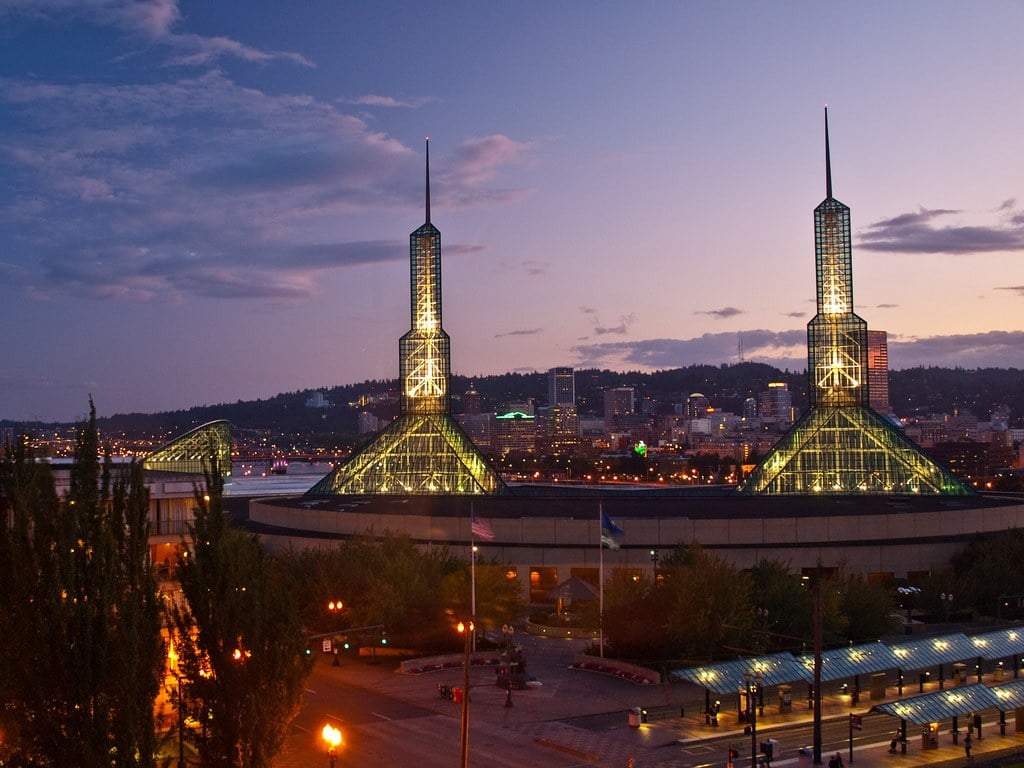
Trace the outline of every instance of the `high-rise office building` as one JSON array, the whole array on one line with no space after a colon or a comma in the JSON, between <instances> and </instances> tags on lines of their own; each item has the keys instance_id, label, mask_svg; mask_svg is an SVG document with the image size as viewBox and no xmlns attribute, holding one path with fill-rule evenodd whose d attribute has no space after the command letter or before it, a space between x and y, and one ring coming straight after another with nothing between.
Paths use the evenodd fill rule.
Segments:
<instances>
[{"instance_id":1,"label":"high-rise office building","mask_svg":"<svg viewBox=\"0 0 1024 768\"><path fill-rule=\"evenodd\" d=\"M615 431L633 415L635 410L635 390L631 387L618 387L604 390L604 409L605 433Z\"/></svg>"},{"instance_id":2,"label":"high-rise office building","mask_svg":"<svg viewBox=\"0 0 1024 768\"><path fill-rule=\"evenodd\" d=\"M738 491L750 494L806 494L967 495L973 493L955 477L928 457L911 440L868 406L868 336L866 323L853 312L850 208L833 198L827 112L826 108L825 135L826 198L814 211L817 313L808 325L808 377L810 408L744 480Z\"/></svg>"},{"instance_id":3,"label":"high-rise office building","mask_svg":"<svg viewBox=\"0 0 1024 768\"><path fill-rule=\"evenodd\" d=\"M702 393L697 392L689 395L685 405L685 418L694 419L704 418L710 406L710 400Z\"/></svg>"},{"instance_id":4,"label":"high-rise office building","mask_svg":"<svg viewBox=\"0 0 1024 768\"><path fill-rule=\"evenodd\" d=\"M570 367L555 367L548 370L549 381L548 400L548 406L576 405L575 395L574 370Z\"/></svg>"},{"instance_id":5,"label":"high-rise office building","mask_svg":"<svg viewBox=\"0 0 1024 768\"><path fill-rule=\"evenodd\" d=\"M426 156L425 223L410 235L412 328L399 340L400 416L346 462L307 491L308 496L329 496L347 494L493 494L503 490L503 483L452 416L450 402L450 340L441 322L441 258L440 233L430 220L429 139Z\"/></svg>"},{"instance_id":6,"label":"high-rise office building","mask_svg":"<svg viewBox=\"0 0 1024 768\"><path fill-rule=\"evenodd\" d=\"M891 413L892 409L889 397L889 374L887 344L887 331L868 330L867 335L868 359L868 376L869 404L877 412L883 414Z\"/></svg>"},{"instance_id":7,"label":"high-rise office building","mask_svg":"<svg viewBox=\"0 0 1024 768\"><path fill-rule=\"evenodd\" d=\"M760 418L764 421L779 425L791 425L793 421L792 393L788 390L788 384L784 382L770 382L767 389L759 394L759 406L758 411Z\"/></svg>"},{"instance_id":8,"label":"high-rise office building","mask_svg":"<svg viewBox=\"0 0 1024 768\"><path fill-rule=\"evenodd\" d=\"M482 412L483 400L481 393L476 390L474 385L462 395L463 414L479 414Z\"/></svg>"},{"instance_id":9,"label":"high-rise office building","mask_svg":"<svg viewBox=\"0 0 1024 768\"><path fill-rule=\"evenodd\" d=\"M604 395L604 415L606 419L627 415L632 415L635 410L635 390L631 387L618 387L605 390Z\"/></svg>"}]
</instances>

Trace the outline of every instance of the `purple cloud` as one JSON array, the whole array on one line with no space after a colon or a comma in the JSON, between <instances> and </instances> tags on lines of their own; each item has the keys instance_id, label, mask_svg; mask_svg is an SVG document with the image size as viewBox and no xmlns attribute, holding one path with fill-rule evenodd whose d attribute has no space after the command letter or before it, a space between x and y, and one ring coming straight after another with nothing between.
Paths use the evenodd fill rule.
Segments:
<instances>
[{"instance_id":1,"label":"purple cloud","mask_svg":"<svg viewBox=\"0 0 1024 768\"><path fill-rule=\"evenodd\" d=\"M129 36L142 38L148 42L167 47L171 51L168 63L191 66L208 65L223 57L230 57L252 63L264 63L280 59L312 68L313 63L300 54L286 51L263 51L224 36L207 36L175 32L174 27L183 19L176 0L90 0L77 2L66 0L8 0L0 10L0 17L22 15L59 20L69 18L88 21L98 25L114 27Z\"/></svg>"},{"instance_id":2,"label":"purple cloud","mask_svg":"<svg viewBox=\"0 0 1024 768\"><path fill-rule=\"evenodd\" d=\"M738 334L734 333L715 333L689 339L655 339L575 345L571 351L579 357L579 367L610 368L620 370L635 368L653 370L683 366L693 363L719 364L736 362ZM747 330L742 332L744 359L774 364L783 367L806 367L806 333L802 330L776 332L765 330Z\"/></svg>"},{"instance_id":3,"label":"purple cloud","mask_svg":"<svg viewBox=\"0 0 1024 768\"><path fill-rule=\"evenodd\" d=\"M890 365L895 368L906 368L933 365L968 368L993 367L1017 367L1024 358L1024 331L991 331L982 333L916 338L889 337L888 344Z\"/></svg>"},{"instance_id":4,"label":"purple cloud","mask_svg":"<svg viewBox=\"0 0 1024 768\"><path fill-rule=\"evenodd\" d=\"M527 336L539 334L543 332L543 328L533 328L529 329L525 329L515 330L507 332L495 334L493 338L500 338L512 336Z\"/></svg>"},{"instance_id":5,"label":"purple cloud","mask_svg":"<svg viewBox=\"0 0 1024 768\"><path fill-rule=\"evenodd\" d=\"M422 210L422 154L328 103L289 95L273 95L238 86L219 72L198 77L143 85L58 84L0 77L0 108L21 127L0 145L0 170L13 193L11 205L0 207L1 220L17 225L0 267L12 283L38 298L64 293L136 301L178 301L187 296L264 297L292 301L317 294L319 273L354 265L408 259L408 242L334 238L340 218L356 211ZM453 162L462 183L478 185L460 192L461 200L435 193L441 204L453 206L503 199L486 186L528 146L503 137L495 141L474 141L453 151ZM474 254L484 250L476 244L445 244L445 255ZM310 242L310 231L326 235L321 242Z\"/></svg>"},{"instance_id":6,"label":"purple cloud","mask_svg":"<svg viewBox=\"0 0 1024 768\"><path fill-rule=\"evenodd\" d=\"M997 210L1006 214L1000 223L988 226L941 225L942 220L964 212L952 209L921 209L917 212L903 214L871 224L859 234L858 245L862 249L885 252L961 254L1024 250L1024 214L1012 210L1013 200L1002 203Z\"/></svg>"},{"instance_id":7,"label":"purple cloud","mask_svg":"<svg viewBox=\"0 0 1024 768\"><path fill-rule=\"evenodd\" d=\"M734 307L728 306L720 309L711 310L695 311L694 314L699 314L711 316L720 319L728 319L744 313L744 311Z\"/></svg>"}]
</instances>

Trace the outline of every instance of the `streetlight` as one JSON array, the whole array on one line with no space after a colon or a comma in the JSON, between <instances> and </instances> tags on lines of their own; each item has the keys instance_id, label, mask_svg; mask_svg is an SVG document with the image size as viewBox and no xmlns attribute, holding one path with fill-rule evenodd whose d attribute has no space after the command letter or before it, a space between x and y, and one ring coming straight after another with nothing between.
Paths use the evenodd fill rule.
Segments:
<instances>
[{"instance_id":1,"label":"streetlight","mask_svg":"<svg viewBox=\"0 0 1024 768\"><path fill-rule=\"evenodd\" d=\"M330 724L325 724L322 730L321 735L327 746L330 768L335 768L338 746L343 742L341 731Z\"/></svg>"},{"instance_id":2,"label":"streetlight","mask_svg":"<svg viewBox=\"0 0 1024 768\"><path fill-rule=\"evenodd\" d=\"M512 696L512 669L513 665L512 654L512 638L514 631L514 627L510 624L503 624L501 629L505 638L506 650L506 681L507 693L505 707L513 707Z\"/></svg>"},{"instance_id":3,"label":"streetlight","mask_svg":"<svg viewBox=\"0 0 1024 768\"><path fill-rule=\"evenodd\" d=\"M660 559L660 554L658 548L654 548L649 551L651 561L653 565L653 575L655 583L659 583L660 578L658 570L658 567Z\"/></svg>"},{"instance_id":4,"label":"streetlight","mask_svg":"<svg viewBox=\"0 0 1024 768\"><path fill-rule=\"evenodd\" d=\"M461 715L460 758L460 768L468 768L469 730L469 707L470 651L475 628L474 624L471 620L468 625L460 621L457 627L457 631L464 636L464 653L463 660L464 682Z\"/></svg>"},{"instance_id":5,"label":"streetlight","mask_svg":"<svg viewBox=\"0 0 1024 768\"><path fill-rule=\"evenodd\" d=\"M940 599L943 605L945 613L945 620L947 624L949 621L949 613L952 602L954 598L953 593L940 593Z\"/></svg>"},{"instance_id":6,"label":"streetlight","mask_svg":"<svg viewBox=\"0 0 1024 768\"><path fill-rule=\"evenodd\" d=\"M340 599L335 600L330 600L327 604L327 610L331 615L340 614L344 609L344 602ZM332 666L340 666L339 651L337 644L337 638L335 637L332 643L333 659Z\"/></svg>"},{"instance_id":7,"label":"streetlight","mask_svg":"<svg viewBox=\"0 0 1024 768\"><path fill-rule=\"evenodd\" d=\"M896 591L900 594L904 596L904 600L906 612L906 617L905 634L913 634L912 621L913 596L921 592L920 588L912 586L899 586Z\"/></svg>"},{"instance_id":8,"label":"streetlight","mask_svg":"<svg viewBox=\"0 0 1024 768\"><path fill-rule=\"evenodd\" d=\"M757 735L756 731L757 713L757 703L756 698L763 682L762 674L758 671L752 675L749 671L744 673L744 678L747 696L747 712L751 735L751 768L757 768Z\"/></svg>"}]
</instances>

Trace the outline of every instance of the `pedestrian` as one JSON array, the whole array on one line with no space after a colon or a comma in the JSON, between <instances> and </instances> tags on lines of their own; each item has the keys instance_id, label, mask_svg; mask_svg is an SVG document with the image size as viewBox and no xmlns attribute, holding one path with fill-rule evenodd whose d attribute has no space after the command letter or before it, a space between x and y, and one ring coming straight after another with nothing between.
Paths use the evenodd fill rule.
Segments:
<instances>
[{"instance_id":1,"label":"pedestrian","mask_svg":"<svg viewBox=\"0 0 1024 768\"><path fill-rule=\"evenodd\" d=\"M828 762L828 768L839 768L837 761L835 756L831 756Z\"/></svg>"},{"instance_id":2,"label":"pedestrian","mask_svg":"<svg viewBox=\"0 0 1024 768\"><path fill-rule=\"evenodd\" d=\"M835 764L836 768L843 768L844 764L840 753L836 752L834 756Z\"/></svg>"},{"instance_id":3,"label":"pedestrian","mask_svg":"<svg viewBox=\"0 0 1024 768\"><path fill-rule=\"evenodd\" d=\"M971 757L972 739L969 731L964 740L964 747L966 756L969 760Z\"/></svg>"},{"instance_id":4,"label":"pedestrian","mask_svg":"<svg viewBox=\"0 0 1024 768\"><path fill-rule=\"evenodd\" d=\"M890 742L889 753L895 754L897 750L897 746L899 742L899 735L897 731L893 736Z\"/></svg>"}]
</instances>

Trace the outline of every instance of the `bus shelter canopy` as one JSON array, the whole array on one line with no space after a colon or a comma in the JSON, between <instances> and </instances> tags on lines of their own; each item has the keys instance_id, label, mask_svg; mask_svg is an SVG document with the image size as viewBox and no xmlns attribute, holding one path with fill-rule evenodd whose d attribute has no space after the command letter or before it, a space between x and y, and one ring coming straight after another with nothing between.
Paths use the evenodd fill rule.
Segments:
<instances>
[{"instance_id":1,"label":"bus shelter canopy","mask_svg":"<svg viewBox=\"0 0 1024 768\"><path fill-rule=\"evenodd\" d=\"M978 650L968 637L962 633L954 633L945 635L925 638L906 642L890 644L890 648L897 659L896 666L906 670L920 670L977 658Z\"/></svg>"},{"instance_id":2,"label":"bus shelter canopy","mask_svg":"<svg viewBox=\"0 0 1024 768\"><path fill-rule=\"evenodd\" d=\"M724 695L734 693L745 688L746 680L745 675L761 675L763 687L777 686L806 679L806 672L790 653L780 653L773 655L727 661L713 664L674 670L669 674L674 678L688 681L704 687L718 694Z\"/></svg>"},{"instance_id":3,"label":"bus shelter canopy","mask_svg":"<svg viewBox=\"0 0 1024 768\"><path fill-rule=\"evenodd\" d=\"M1004 709L1005 705L993 689L983 684L973 684L921 695L873 706L870 711L876 711L900 718L916 725L923 725L943 721L955 716L969 715L988 709Z\"/></svg>"},{"instance_id":4,"label":"bus shelter canopy","mask_svg":"<svg viewBox=\"0 0 1024 768\"><path fill-rule=\"evenodd\" d=\"M1006 628L1000 630L971 636L970 640L976 649L976 655L988 661L1024 654L1024 631L1018 628Z\"/></svg>"},{"instance_id":5,"label":"bus shelter canopy","mask_svg":"<svg viewBox=\"0 0 1024 768\"><path fill-rule=\"evenodd\" d=\"M822 665L821 678L823 682L852 678L858 675L893 670L900 666L900 662L889 646L881 642L870 643L828 650L821 653ZM805 669L808 680L813 678L814 654L804 654L796 658Z\"/></svg>"}]
</instances>

